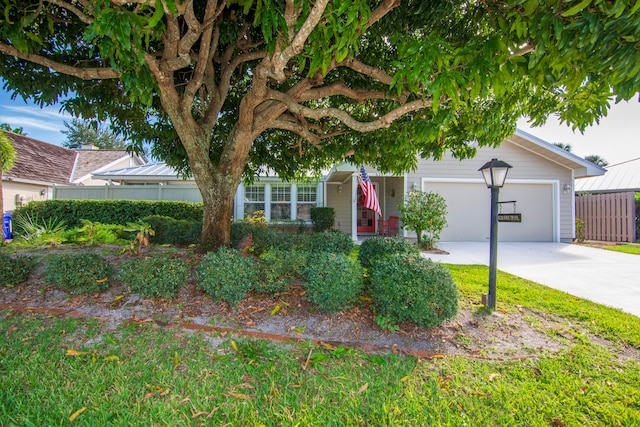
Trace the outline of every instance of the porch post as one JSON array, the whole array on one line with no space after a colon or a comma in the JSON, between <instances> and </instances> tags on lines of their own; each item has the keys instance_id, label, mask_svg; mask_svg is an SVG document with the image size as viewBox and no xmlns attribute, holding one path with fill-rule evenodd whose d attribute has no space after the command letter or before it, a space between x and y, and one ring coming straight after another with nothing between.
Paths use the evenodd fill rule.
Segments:
<instances>
[{"instance_id":1,"label":"porch post","mask_svg":"<svg viewBox=\"0 0 640 427\"><path fill-rule=\"evenodd\" d=\"M358 240L357 227L357 196L358 182L357 180L358 172L354 172L352 175L351 190L351 228L352 240L356 243Z\"/></svg>"}]
</instances>

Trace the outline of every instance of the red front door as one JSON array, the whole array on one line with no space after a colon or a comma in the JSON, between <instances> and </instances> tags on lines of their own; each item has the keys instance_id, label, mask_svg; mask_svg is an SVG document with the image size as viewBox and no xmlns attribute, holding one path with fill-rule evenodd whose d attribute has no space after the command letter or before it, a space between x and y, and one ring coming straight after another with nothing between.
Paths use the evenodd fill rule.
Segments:
<instances>
[{"instance_id":1,"label":"red front door","mask_svg":"<svg viewBox=\"0 0 640 427\"><path fill-rule=\"evenodd\" d=\"M364 196L359 186L358 187L358 191L357 218L357 233L375 233L376 229L375 212L371 210L364 207Z\"/></svg>"}]
</instances>

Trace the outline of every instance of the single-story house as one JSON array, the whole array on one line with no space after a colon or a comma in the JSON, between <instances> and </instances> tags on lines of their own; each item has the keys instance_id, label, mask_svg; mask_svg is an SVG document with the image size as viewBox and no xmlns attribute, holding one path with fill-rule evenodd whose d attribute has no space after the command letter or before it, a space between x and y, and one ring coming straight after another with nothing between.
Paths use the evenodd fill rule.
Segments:
<instances>
[{"instance_id":1,"label":"single-story house","mask_svg":"<svg viewBox=\"0 0 640 427\"><path fill-rule=\"evenodd\" d=\"M495 157L511 165L505 185L500 191L501 209L503 213L521 213L521 222L501 223L499 237L501 241L572 241L575 234L574 209L574 182L575 178L604 175L605 169L522 131L518 131L496 148L481 147L474 158L460 161L446 154L441 161L421 159L416 170L402 175L389 175L380 173L372 167L364 165L375 187L382 213L380 218L370 210L363 208L358 183L359 167L345 163L335 166L318 180L309 182L285 182L275 176L262 177L252 185L241 185L237 190L233 215L240 219L256 210L264 210L269 221L304 219L308 221L310 208L314 206L334 207L336 214L335 227L351 235L355 239L378 233L378 220L400 215L398 206L402 204L404 194L413 190L432 191L439 193L445 198L448 208L447 225L441 236L441 241L483 241L489 238L490 218L490 194L478 169ZM93 177L123 184L160 183L169 188L172 184L186 184L174 172L161 164L94 173ZM412 237L412 233L403 230L403 236Z\"/></svg>"},{"instance_id":2,"label":"single-story house","mask_svg":"<svg viewBox=\"0 0 640 427\"><path fill-rule=\"evenodd\" d=\"M99 172L115 168L119 169L125 167L137 166L145 163L144 159L136 155L132 155L123 150L96 150L90 145L90 149L72 150L34 139L27 136L4 131L16 150L17 156L15 164L11 170L2 172L3 198L4 210L10 212L19 206L33 200L46 200L50 198L54 186L81 186L103 185L108 182L91 176L91 172Z\"/></svg>"}]
</instances>

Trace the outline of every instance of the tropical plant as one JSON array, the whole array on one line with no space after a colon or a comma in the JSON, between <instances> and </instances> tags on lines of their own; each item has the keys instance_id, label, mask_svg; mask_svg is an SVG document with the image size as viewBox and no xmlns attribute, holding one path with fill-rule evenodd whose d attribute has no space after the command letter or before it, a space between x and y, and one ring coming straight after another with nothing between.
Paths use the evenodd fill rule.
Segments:
<instances>
[{"instance_id":1,"label":"tropical plant","mask_svg":"<svg viewBox=\"0 0 640 427\"><path fill-rule=\"evenodd\" d=\"M433 192L412 191L406 195L403 204L398 207L401 212L400 219L405 229L415 231L417 235L418 245L430 249L434 248L439 238L442 231L447 224L447 207L445 199L437 193Z\"/></svg>"},{"instance_id":2,"label":"tropical plant","mask_svg":"<svg viewBox=\"0 0 640 427\"><path fill-rule=\"evenodd\" d=\"M8 171L12 169L15 163L17 156L16 151L11 142L7 136L4 132L0 131L0 214L4 214L3 196L2 181L2 177L3 173Z\"/></svg>"},{"instance_id":3,"label":"tropical plant","mask_svg":"<svg viewBox=\"0 0 640 427\"><path fill-rule=\"evenodd\" d=\"M19 239L34 244L41 244L45 243L54 246L64 242L63 234L65 230L65 221L52 217L45 219L39 219L37 215L32 216L27 213L17 215L12 219L15 229L19 234Z\"/></svg>"},{"instance_id":4,"label":"tropical plant","mask_svg":"<svg viewBox=\"0 0 640 427\"><path fill-rule=\"evenodd\" d=\"M122 231L137 233L134 236L133 240L129 246L125 247L124 251L127 251L131 254L140 254L143 247L148 249L149 245L149 240L150 236L154 236L155 232L148 223L141 221L136 222L128 222Z\"/></svg>"},{"instance_id":5,"label":"tropical plant","mask_svg":"<svg viewBox=\"0 0 640 427\"><path fill-rule=\"evenodd\" d=\"M108 115L115 131L123 134L135 151L152 142L152 154L186 174L192 174L204 200L202 243L206 249L229 245L233 198L243 176L248 179L268 169L286 180L309 170L318 171L339 161L370 164L383 172L403 172L416 166L416 155L439 158L447 149L458 158L473 157L477 145L494 146L513 133L517 119L526 113L535 127L556 112L562 122L582 131L606 114L612 95L623 101L633 98L640 89L637 35L640 4L635 0L620 0L615 2L508 0L504 2L480 1L366 0L190 0L81 2L62 0L44 4L39 0L0 0L0 74L11 92L47 105L67 95L63 107L75 116L101 121Z\"/></svg>"},{"instance_id":6,"label":"tropical plant","mask_svg":"<svg viewBox=\"0 0 640 427\"><path fill-rule=\"evenodd\" d=\"M608 161L600 156L598 155L589 155L585 157L585 161L586 160L599 166L604 167L608 166Z\"/></svg>"}]
</instances>

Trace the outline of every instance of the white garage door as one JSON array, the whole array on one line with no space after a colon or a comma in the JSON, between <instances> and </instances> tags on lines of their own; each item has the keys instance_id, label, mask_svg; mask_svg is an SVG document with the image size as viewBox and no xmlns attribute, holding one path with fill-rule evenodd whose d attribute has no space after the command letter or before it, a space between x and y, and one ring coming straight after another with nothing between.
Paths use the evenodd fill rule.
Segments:
<instances>
[{"instance_id":1,"label":"white garage door","mask_svg":"<svg viewBox=\"0 0 640 427\"><path fill-rule=\"evenodd\" d=\"M423 190L436 192L443 196L447 203L448 214L447 219L448 224L441 234L440 241L485 241L489 239L490 231L490 191L484 183L462 182L423 182ZM554 217L553 188L552 184L508 183L500 190L500 201L516 201L515 211L522 214L522 223L512 223L500 222L498 232L499 241L553 241ZM502 203L501 208L503 213L514 213L514 208L511 203Z\"/></svg>"}]
</instances>

